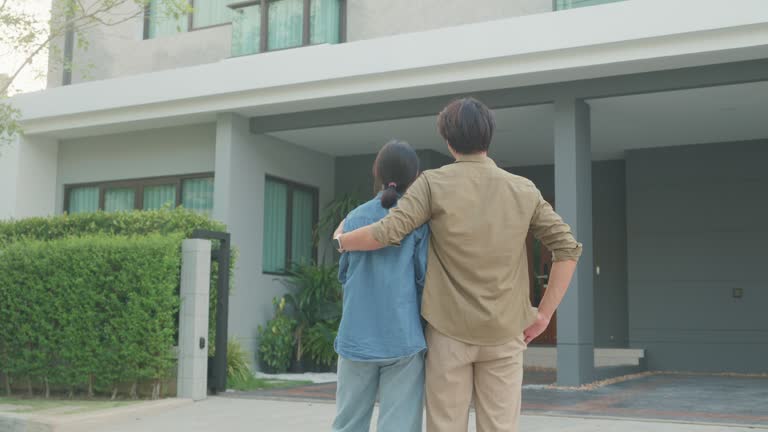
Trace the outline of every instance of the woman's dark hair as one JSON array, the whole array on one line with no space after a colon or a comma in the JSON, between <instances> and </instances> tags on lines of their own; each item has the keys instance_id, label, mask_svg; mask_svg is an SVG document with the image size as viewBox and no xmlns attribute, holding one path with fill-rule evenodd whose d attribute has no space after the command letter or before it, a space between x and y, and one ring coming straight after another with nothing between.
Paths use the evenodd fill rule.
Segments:
<instances>
[{"instance_id":1,"label":"woman's dark hair","mask_svg":"<svg viewBox=\"0 0 768 432\"><path fill-rule=\"evenodd\" d=\"M398 194L404 193L417 177L420 171L420 162L418 156L414 150L407 142L396 140L392 140L386 144L379 152L373 166L373 174L376 184L381 184L384 190L380 200L383 207L388 209L394 206L398 199Z\"/></svg>"},{"instance_id":2,"label":"woman's dark hair","mask_svg":"<svg viewBox=\"0 0 768 432\"><path fill-rule=\"evenodd\" d=\"M495 121L493 113L489 108L479 101L473 98L462 98L452 102L441 111L438 117L438 128L441 135L448 143L453 150L461 154L471 154L488 151L495 128Z\"/></svg>"}]
</instances>

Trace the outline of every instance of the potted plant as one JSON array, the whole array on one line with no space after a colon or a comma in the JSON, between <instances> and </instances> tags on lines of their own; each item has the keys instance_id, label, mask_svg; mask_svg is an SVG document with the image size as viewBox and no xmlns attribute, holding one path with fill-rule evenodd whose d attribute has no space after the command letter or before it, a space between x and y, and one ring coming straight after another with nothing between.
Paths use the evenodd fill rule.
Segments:
<instances>
[{"instance_id":1,"label":"potted plant","mask_svg":"<svg viewBox=\"0 0 768 432\"><path fill-rule=\"evenodd\" d=\"M283 296L296 323L294 332L295 348L295 355L293 362L292 371L299 373L306 371L305 358L307 334L310 329L322 322L337 322L341 315L341 286L338 280L337 271L337 266L309 265L296 265L291 272L290 276L286 282L291 292ZM316 328L315 336L324 334Z\"/></svg>"}]
</instances>

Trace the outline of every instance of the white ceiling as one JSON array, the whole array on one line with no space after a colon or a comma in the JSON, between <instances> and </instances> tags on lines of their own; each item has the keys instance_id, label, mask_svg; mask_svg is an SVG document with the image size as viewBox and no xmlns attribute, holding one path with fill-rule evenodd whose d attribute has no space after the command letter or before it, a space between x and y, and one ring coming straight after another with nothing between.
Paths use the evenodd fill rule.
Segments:
<instances>
[{"instance_id":1,"label":"white ceiling","mask_svg":"<svg viewBox=\"0 0 768 432\"><path fill-rule=\"evenodd\" d=\"M594 159L621 159L626 150L631 149L768 138L768 82L755 83L590 100L592 120L592 146ZM444 144L437 134L435 116L424 117L278 132L271 134L281 139L309 148L336 156L374 153L386 142L393 138L405 139L418 149L432 149L446 153ZM496 110L497 130L492 146L492 155L501 165L510 166L549 164L553 162L553 112L551 104Z\"/></svg>"}]
</instances>

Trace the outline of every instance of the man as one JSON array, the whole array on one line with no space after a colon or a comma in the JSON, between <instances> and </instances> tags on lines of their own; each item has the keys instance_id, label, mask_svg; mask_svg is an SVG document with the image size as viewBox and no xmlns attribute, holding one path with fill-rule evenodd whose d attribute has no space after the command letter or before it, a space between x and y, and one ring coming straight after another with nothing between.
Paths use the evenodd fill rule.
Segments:
<instances>
[{"instance_id":1,"label":"man","mask_svg":"<svg viewBox=\"0 0 768 432\"><path fill-rule=\"evenodd\" d=\"M376 223L348 233L337 232L334 237L340 250L365 251L396 245L410 232L429 221L432 233L421 313L428 323L426 334L428 348L426 376L427 431L432 432L467 431L470 400L474 394L478 432L517 431L521 404L522 356L527 344L546 329L572 278L581 250L570 229L554 211L531 181L511 174L497 167L487 155L495 127L493 114L486 106L471 97L451 102L438 116L438 128L456 162L436 170L425 171L411 186L388 216ZM538 310L530 306L526 238L529 231L554 253L548 288Z\"/></svg>"}]
</instances>

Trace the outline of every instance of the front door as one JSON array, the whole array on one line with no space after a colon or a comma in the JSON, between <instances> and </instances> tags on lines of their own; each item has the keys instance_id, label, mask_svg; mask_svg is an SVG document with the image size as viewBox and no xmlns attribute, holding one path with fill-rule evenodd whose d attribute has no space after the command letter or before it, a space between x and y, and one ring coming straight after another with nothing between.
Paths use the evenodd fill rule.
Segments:
<instances>
[{"instance_id":1,"label":"front door","mask_svg":"<svg viewBox=\"0 0 768 432\"><path fill-rule=\"evenodd\" d=\"M534 307L538 307L546 291L552 262L552 254L543 244L529 233L527 241L530 287L530 301ZM536 339L531 343L541 345L556 345L557 341L556 337L557 333L557 314L555 313L552 318L549 327Z\"/></svg>"}]
</instances>

